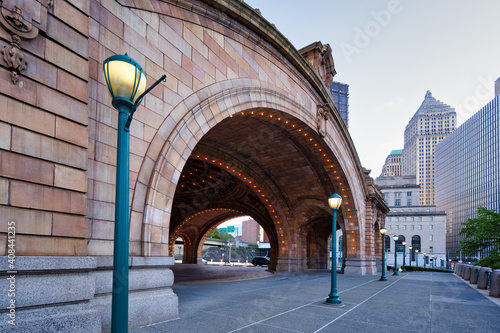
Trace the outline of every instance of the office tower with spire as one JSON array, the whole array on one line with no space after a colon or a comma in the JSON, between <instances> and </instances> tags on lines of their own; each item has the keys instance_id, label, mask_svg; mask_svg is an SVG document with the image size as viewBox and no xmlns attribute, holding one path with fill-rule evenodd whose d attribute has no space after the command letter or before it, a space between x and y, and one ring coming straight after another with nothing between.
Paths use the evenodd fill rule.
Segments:
<instances>
[{"instance_id":1,"label":"office tower with spire","mask_svg":"<svg viewBox=\"0 0 500 333\"><path fill-rule=\"evenodd\" d=\"M454 108L440 101L433 97L430 91L427 91L423 102L406 127L404 135L403 164L403 175L415 175L417 182L420 186L420 197L419 204L426 206L435 205L434 186L434 147L440 142L456 128L456 113Z\"/></svg>"}]
</instances>

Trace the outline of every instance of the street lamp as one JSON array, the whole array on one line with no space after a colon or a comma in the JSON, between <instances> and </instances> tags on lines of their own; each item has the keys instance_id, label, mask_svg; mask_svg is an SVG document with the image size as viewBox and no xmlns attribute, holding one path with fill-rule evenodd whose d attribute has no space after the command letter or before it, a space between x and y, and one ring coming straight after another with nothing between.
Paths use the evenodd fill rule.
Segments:
<instances>
[{"instance_id":1,"label":"street lamp","mask_svg":"<svg viewBox=\"0 0 500 333\"><path fill-rule=\"evenodd\" d=\"M434 268L435 264L435 257L433 254L431 258L432 262L432 268Z\"/></svg>"},{"instance_id":2,"label":"street lamp","mask_svg":"<svg viewBox=\"0 0 500 333\"><path fill-rule=\"evenodd\" d=\"M424 268L426 268L426 254L424 251L423 255L424 263Z\"/></svg>"},{"instance_id":3,"label":"street lamp","mask_svg":"<svg viewBox=\"0 0 500 333\"><path fill-rule=\"evenodd\" d=\"M114 246L111 327L111 332L126 332L128 328L129 253L129 127L134 113L145 95L158 84L166 78L165 74L146 91L146 73L138 63L126 55L113 55L104 61L103 66L105 81L112 98L112 104L118 111L118 127L116 181Z\"/></svg>"},{"instance_id":4,"label":"street lamp","mask_svg":"<svg viewBox=\"0 0 500 333\"><path fill-rule=\"evenodd\" d=\"M402 242L403 248L403 261L402 272L406 272L405 267L405 248L407 243L404 241Z\"/></svg>"},{"instance_id":5,"label":"street lamp","mask_svg":"<svg viewBox=\"0 0 500 333\"><path fill-rule=\"evenodd\" d=\"M417 249L415 250L416 256L416 267L418 267L418 254L419 250Z\"/></svg>"},{"instance_id":6,"label":"street lamp","mask_svg":"<svg viewBox=\"0 0 500 333\"><path fill-rule=\"evenodd\" d=\"M397 242L399 238L398 235L394 235L393 238L393 239L395 242L395 256L394 271L393 275L397 276L399 275L397 271Z\"/></svg>"},{"instance_id":7,"label":"street lamp","mask_svg":"<svg viewBox=\"0 0 500 333\"><path fill-rule=\"evenodd\" d=\"M409 262L411 267L412 257L412 252L413 254L412 250L412 246L409 246Z\"/></svg>"},{"instance_id":8,"label":"street lamp","mask_svg":"<svg viewBox=\"0 0 500 333\"><path fill-rule=\"evenodd\" d=\"M380 233L382 237L382 274L379 280L380 281L387 281L386 275L385 272L386 269L385 264L385 234L387 233L387 229L385 227L381 227L383 228L380 228Z\"/></svg>"},{"instance_id":9,"label":"street lamp","mask_svg":"<svg viewBox=\"0 0 500 333\"><path fill-rule=\"evenodd\" d=\"M331 291L328 298L326 299L326 303L340 305L338 304L343 304L337 292L337 278L336 255L336 241L337 211L340 207L342 202L341 196L335 193L328 198L328 203L333 212L332 233L332 264L331 287Z\"/></svg>"}]
</instances>

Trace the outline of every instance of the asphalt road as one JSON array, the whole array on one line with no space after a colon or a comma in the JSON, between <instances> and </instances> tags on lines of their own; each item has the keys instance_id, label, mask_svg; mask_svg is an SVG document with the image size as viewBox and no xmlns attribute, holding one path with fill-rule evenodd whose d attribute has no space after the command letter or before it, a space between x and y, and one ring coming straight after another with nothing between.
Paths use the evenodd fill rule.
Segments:
<instances>
[{"instance_id":1,"label":"asphalt road","mask_svg":"<svg viewBox=\"0 0 500 333\"><path fill-rule=\"evenodd\" d=\"M401 273L399 277L389 276L387 282L378 281L378 276L338 275L338 291L343 302L342 306L325 305L324 301L330 291L331 275L329 271L309 271L297 274L276 274L262 278L239 281L181 284L174 284L173 289L179 298L180 318L166 322L134 330L133 332L149 333L170 332L182 333L213 332L390 332L500 332L500 306L470 287L454 274L444 273Z\"/></svg>"}]
</instances>

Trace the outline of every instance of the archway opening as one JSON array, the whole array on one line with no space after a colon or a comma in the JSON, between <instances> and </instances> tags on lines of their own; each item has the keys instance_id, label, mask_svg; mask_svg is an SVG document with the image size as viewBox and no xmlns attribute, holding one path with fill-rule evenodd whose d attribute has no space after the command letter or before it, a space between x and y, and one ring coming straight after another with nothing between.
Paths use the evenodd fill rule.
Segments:
<instances>
[{"instance_id":1,"label":"archway opening","mask_svg":"<svg viewBox=\"0 0 500 333\"><path fill-rule=\"evenodd\" d=\"M307 230L308 224L323 220L331 230L331 211L327 205L327 198L336 191L343 196L343 209L350 209L353 205L353 198L344 173L334 154L321 136L303 122L283 112L265 109L256 109L235 114L223 120L203 135L189 155L178 178L170 215L170 244L179 234L186 234L191 241L191 249L186 249L184 262L191 263L201 262L202 256L200 245L215 226L231 218L246 215L252 216L260 225L269 239L270 270L275 270L279 258L286 258L285 269L302 270L308 268L306 242L307 235L296 237L298 230ZM322 267L326 268L326 237L321 244L316 244L316 248L323 247ZM352 217L351 226L357 225L357 217ZM323 235L329 235L323 231L317 230Z\"/></svg>"},{"instance_id":2,"label":"archway opening","mask_svg":"<svg viewBox=\"0 0 500 333\"><path fill-rule=\"evenodd\" d=\"M253 265L268 266L268 262L271 251L271 246L268 236L260 224L255 220L249 216L234 218L216 225L201 238L205 241L199 245L198 254L203 258L202 262L207 264L240 266L249 266ZM252 260L257 257L262 259L257 260Z\"/></svg>"}]
</instances>

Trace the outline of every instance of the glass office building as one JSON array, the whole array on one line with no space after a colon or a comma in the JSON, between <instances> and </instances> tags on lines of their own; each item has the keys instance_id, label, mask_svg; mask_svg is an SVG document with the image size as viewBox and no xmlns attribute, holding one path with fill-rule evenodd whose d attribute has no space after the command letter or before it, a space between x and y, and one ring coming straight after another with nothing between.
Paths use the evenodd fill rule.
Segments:
<instances>
[{"instance_id":1,"label":"glass office building","mask_svg":"<svg viewBox=\"0 0 500 333\"><path fill-rule=\"evenodd\" d=\"M461 223L468 219L477 217L477 208L483 206L489 209L495 209L500 213L500 95L497 95L494 99L438 144L435 148L435 193L437 210L445 211L447 215L446 232L446 246L452 259L459 259Z\"/></svg>"},{"instance_id":2,"label":"glass office building","mask_svg":"<svg viewBox=\"0 0 500 333\"><path fill-rule=\"evenodd\" d=\"M349 114L348 107L349 89L349 85L338 82L332 82L330 88L330 92L333 97L336 106L347 128L348 126L348 122Z\"/></svg>"}]
</instances>

